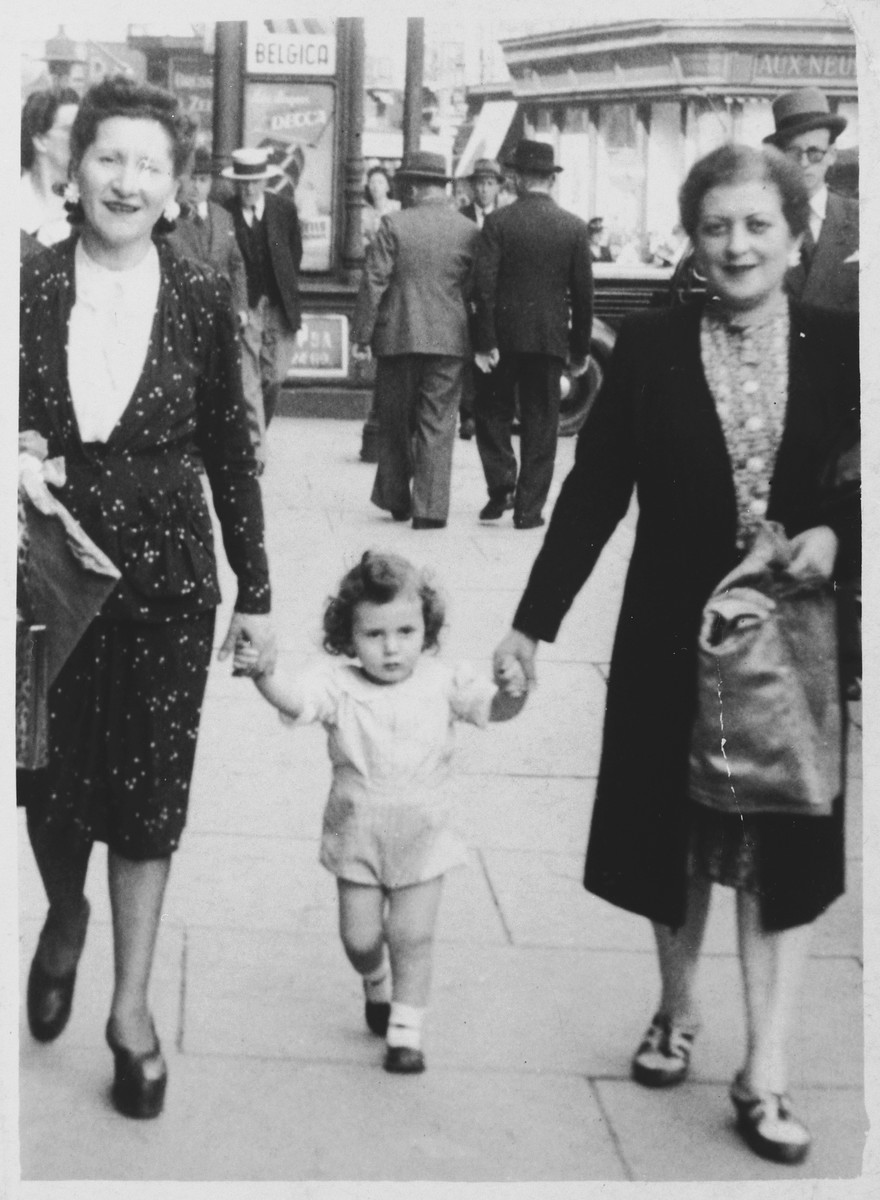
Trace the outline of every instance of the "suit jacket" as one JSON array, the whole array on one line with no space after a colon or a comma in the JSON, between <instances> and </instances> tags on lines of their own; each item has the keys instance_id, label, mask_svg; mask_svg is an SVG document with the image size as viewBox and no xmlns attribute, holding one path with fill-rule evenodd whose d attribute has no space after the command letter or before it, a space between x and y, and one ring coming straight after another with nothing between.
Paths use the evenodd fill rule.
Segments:
<instances>
[{"instance_id":1,"label":"suit jacket","mask_svg":"<svg viewBox=\"0 0 880 1200\"><path fill-rule=\"evenodd\" d=\"M817 307L853 312L859 312L859 265L857 261L847 262L859 249L859 210L857 201L829 191L825 217L808 271L800 264L787 273L786 286L792 296Z\"/></svg>"},{"instance_id":2,"label":"suit jacket","mask_svg":"<svg viewBox=\"0 0 880 1200\"><path fill-rule=\"evenodd\" d=\"M123 574L101 613L110 619L149 622L178 620L212 608L220 602L212 523L200 477L202 465L208 478L228 560L238 578L237 610L250 613L269 612L270 599L261 495L242 391L239 346L228 281L199 264L178 257L164 239L159 240L160 288L145 365L128 404L104 446L86 445L80 436L67 379L67 331L75 298L74 237L26 260L22 266L20 322L20 430L34 429L48 440L49 456L64 456L67 478L57 495Z\"/></svg>"},{"instance_id":3,"label":"suit jacket","mask_svg":"<svg viewBox=\"0 0 880 1200\"><path fill-rule=\"evenodd\" d=\"M736 546L736 501L730 461L718 415L703 372L700 349L700 303L631 317L622 324L601 391L579 436L575 464L564 483L514 622L516 629L550 642L637 489L639 514L609 674L603 744L586 869L586 887L612 903L676 928L683 920L687 876L689 739L696 706L696 652L702 609L713 588L741 558ZM823 488L824 467L831 449L859 426L858 320L852 315L805 308L791 303L787 418L772 480L767 519L781 522L790 536L818 524L830 524L840 537L839 569L850 561L859 537L859 497L832 504ZM831 818L768 817L761 846L770 883L761 900L765 927L776 929L811 921L843 888L842 800Z\"/></svg>"},{"instance_id":4,"label":"suit jacket","mask_svg":"<svg viewBox=\"0 0 880 1200\"><path fill-rule=\"evenodd\" d=\"M247 285L244 260L240 249L231 215L217 203L209 200L207 204L207 216L204 223L198 223L194 211L178 218L176 229L168 236L168 241L180 255L212 267L231 281L234 310L239 312L247 309Z\"/></svg>"},{"instance_id":5,"label":"suit jacket","mask_svg":"<svg viewBox=\"0 0 880 1200\"><path fill-rule=\"evenodd\" d=\"M415 207L385 215L366 255L365 265L352 321L352 341L362 345L371 344L375 355L427 354L466 357L472 352L468 326L467 295L479 230L444 200L430 200Z\"/></svg>"},{"instance_id":6,"label":"suit jacket","mask_svg":"<svg viewBox=\"0 0 880 1200\"><path fill-rule=\"evenodd\" d=\"M589 354L592 319L592 276L588 229L584 221L559 207L548 194L531 192L489 215L483 227L475 271L476 331L476 350L543 354L562 359L582 359Z\"/></svg>"},{"instance_id":7,"label":"suit jacket","mask_svg":"<svg viewBox=\"0 0 880 1200\"><path fill-rule=\"evenodd\" d=\"M285 197L267 191L264 195L265 206L263 219L265 223L271 263L281 297L283 314L291 332L295 332L301 327L301 313L299 289L299 272L303 251L301 233L295 204ZM234 195L229 204L239 245L246 264L250 258L249 230L238 198Z\"/></svg>"}]
</instances>

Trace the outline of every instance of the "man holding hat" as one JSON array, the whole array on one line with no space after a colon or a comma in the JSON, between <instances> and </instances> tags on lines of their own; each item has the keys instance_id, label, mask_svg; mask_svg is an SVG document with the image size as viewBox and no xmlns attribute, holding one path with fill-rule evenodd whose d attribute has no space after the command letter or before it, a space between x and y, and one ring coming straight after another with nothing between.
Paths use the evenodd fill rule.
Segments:
<instances>
[{"instance_id":1,"label":"man holding hat","mask_svg":"<svg viewBox=\"0 0 880 1200\"><path fill-rule=\"evenodd\" d=\"M857 312L859 307L858 276L859 216L857 202L829 191L825 183L827 172L836 160L835 140L848 123L844 117L831 113L825 95L818 88L803 88L780 95L773 103L775 131L763 141L776 147L800 165L810 200L810 227L802 245L801 262L787 273L786 284L790 293L804 302L826 308Z\"/></svg>"},{"instance_id":2,"label":"man holding hat","mask_svg":"<svg viewBox=\"0 0 880 1200\"><path fill-rule=\"evenodd\" d=\"M267 181L283 176L283 170L270 162L266 147L238 149L232 153L232 164L220 173L235 183L237 191L229 206L245 266L247 285L247 315L242 334L242 372L245 397L251 413L254 443L259 461L265 463L265 431L272 417L295 349L295 335L301 324L298 277L302 254L302 242L296 207L291 200L266 190Z\"/></svg>"},{"instance_id":3,"label":"man holding hat","mask_svg":"<svg viewBox=\"0 0 880 1200\"><path fill-rule=\"evenodd\" d=\"M551 484L556 452L562 368L568 360L572 376L582 375L588 366L592 318L592 274L587 223L556 205L550 193L558 168L550 144L522 139L512 160L518 199L487 217L482 231L475 273L477 368L495 375L495 385L490 395L478 397L475 414L477 441L490 499L480 513L481 520L494 520L513 507L515 528L530 529L544 524L542 512ZM519 476L511 439L518 390L521 456Z\"/></svg>"},{"instance_id":4,"label":"man holding hat","mask_svg":"<svg viewBox=\"0 0 880 1200\"><path fill-rule=\"evenodd\" d=\"M396 521L412 518L413 529L442 529L448 516L453 445L466 361L471 353L466 297L479 230L450 205L446 192L449 179L443 155L413 151L394 177L409 188L412 206L384 216L366 254L365 266L352 322L354 357L377 356L375 406L378 425L378 467L371 498L376 506L390 512Z\"/></svg>"}]
</instances>

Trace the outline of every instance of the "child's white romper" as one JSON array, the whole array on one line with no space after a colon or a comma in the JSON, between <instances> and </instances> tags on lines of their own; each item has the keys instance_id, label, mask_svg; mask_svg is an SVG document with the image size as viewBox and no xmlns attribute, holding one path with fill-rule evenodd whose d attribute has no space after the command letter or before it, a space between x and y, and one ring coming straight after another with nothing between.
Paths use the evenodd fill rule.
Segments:
<instances>
[{"instance_id":1,"label":"child's white romper","mask_svg":"<svg viewBox=\"0 0 880 1200\"><path fill-rule=\"evenodd\" d=\"M320 860L335 875L356 883L395 888L430 880L467 861L463 844L449 827L450 803L447 784L454 747L454 723L460 720L486 727L496 686L487 678L478 677L468 664L457 664L454 670L430 655L422 655L409 679L388 686L371 681L357 665L330 659L322 660L296 676L304 701L303 713L292 724L319 722L326 728L334 778L324 815Z\"/></svg>"}]
</instances>

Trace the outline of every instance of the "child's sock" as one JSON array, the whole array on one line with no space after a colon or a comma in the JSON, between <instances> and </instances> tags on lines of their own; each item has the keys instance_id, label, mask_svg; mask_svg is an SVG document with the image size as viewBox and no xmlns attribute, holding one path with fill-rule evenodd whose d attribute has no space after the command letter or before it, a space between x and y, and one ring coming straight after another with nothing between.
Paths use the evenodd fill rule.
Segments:
<instances>
[{"instance_id":1,"label":"child's sock","mask_svg":"<svg viewBox=\"0 0 880 1200\"><path fill-rule=\"evenodd\" d=\"M384 949L382 962L375 970L362 976L365 998L369 1003L391 1003L392 987L388 950L386 945Z\"/></svg>"},{"instance_id":2,"label":"child's sock","mask_svg":"<svg viewBox=\"0 0 880 1200\"><path fill-rule=\"evenodd\" d=\"M402 1004L398 1002L392 1002L387 1035L387 1046L392 1047L406 1047L416 1050L421 1048L421 1028L425 1009Z\"/></svg>"}]
</instances>

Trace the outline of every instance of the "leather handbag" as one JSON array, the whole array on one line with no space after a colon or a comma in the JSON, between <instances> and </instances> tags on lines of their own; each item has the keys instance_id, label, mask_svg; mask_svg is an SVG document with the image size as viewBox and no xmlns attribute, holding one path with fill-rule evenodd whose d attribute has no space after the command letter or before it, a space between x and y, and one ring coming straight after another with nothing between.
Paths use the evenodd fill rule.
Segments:
<instances>
[{"instance_id":1,"label":"leather handbag","mask_svg":"<svg viewBox=\"0 0 880 1200\"><path fill-rule=\"evenodd\" d=\"M790 542L779 525L764 523L747 558L717 586L705 607L699 636L697 708L690 749L690 795L698 802L718 811L737 814L774 813L827 816L842 788L842 727L836 610L829 577L812 569L794 569L795 550L818 531L810 530Z\"/></svg>"}]
</instances>

